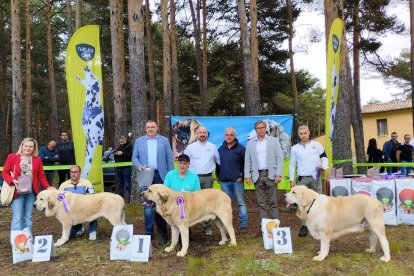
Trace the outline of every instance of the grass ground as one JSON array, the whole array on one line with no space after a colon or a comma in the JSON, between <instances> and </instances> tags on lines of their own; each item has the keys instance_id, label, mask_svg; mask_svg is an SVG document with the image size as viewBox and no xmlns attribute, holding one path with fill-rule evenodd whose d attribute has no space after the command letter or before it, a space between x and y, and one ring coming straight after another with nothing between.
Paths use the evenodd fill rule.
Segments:
<instances>
[{"instance_id":1,"label":"grass ground","mask_svg":"<svg viewBox=\"0 0 414 276\"><path fill-rule=\"evenodd\" d=\"M126 261L109 261L109 244L112 227L105 219L99 220L98 231L98 239L94 241L89 241L86 236L72 240L57 249L57 256L45 263L37 263L25 262L13 265L11 251L9 244L9 228L11 216L11 208L0 208L0 275L7 275L128 275L134 274L163 275L413 275L414 267L414 227L405 225L393 227L387 226L387 236L390 242L391 254L391 262L383 263L379 259L382 254L379 244L375 254L369 254L364 251L368 246L367 232L343 237L331 243L331 251L324 262L315 262L311 260L319 249L319 243L311 237L298 238L297 233L299 226L299 221L292 212L280 212L281 226L291 227L293 247L293 254L276 255L271 251L264 250L262 239L255 236L259 229L258 224L258 213L254 204L254 192L247 192L249 211L249 232L245 234L238 234L238 218L234 217L237 242L238 247L218 246L219 236L218 228L213 228L213 236L209 237L204 236L202 226L198 225L193 228L193 239L190 244L187 256L183 258L176 257L175 253L166 253L161 250L153 249L153 256L148 263L134 263ZM41 212L34 212L34 235L53 234L55 241L60 235L61 227L55 218L46 218ZM137 205L131 204L126 206L126 218L128 223L134 225L134 234L140 234L144 233L143 222L143 208Z\"/></svg>"}]
</instances>

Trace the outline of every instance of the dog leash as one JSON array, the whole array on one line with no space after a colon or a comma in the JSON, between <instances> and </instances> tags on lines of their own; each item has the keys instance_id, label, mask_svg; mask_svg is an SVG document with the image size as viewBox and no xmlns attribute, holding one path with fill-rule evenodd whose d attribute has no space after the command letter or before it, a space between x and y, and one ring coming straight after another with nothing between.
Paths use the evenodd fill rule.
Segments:
<instances>
[{"instance_id":1,"label":"dog leash","mask_svg":"<svg viewBox=\"0 0 414 276\"><path fill-rule=\"evenodd\" d=\"M308 214L314 203L316 199L314 199L311 204L307 212L307 214Z\"/></svg>"}]
</instances>

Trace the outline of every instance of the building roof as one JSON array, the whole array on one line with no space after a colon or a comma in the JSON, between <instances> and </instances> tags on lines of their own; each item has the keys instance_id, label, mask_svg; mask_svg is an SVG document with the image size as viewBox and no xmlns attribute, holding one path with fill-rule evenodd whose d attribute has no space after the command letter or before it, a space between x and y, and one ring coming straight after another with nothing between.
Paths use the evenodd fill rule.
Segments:
<instances>
[{"instance_id":1,"label":"building roof","mask_svg":"<svg viewBox=\"0 0 414 276\"><path fill-rule=\"evenodd\" d=\"M412 105L411 99L409 100L397 101L393 101L386 103L371 104L363 106L362 108L362 112L363 114L376 113L390 111L406 109L411 109Z\"/></svg>"}]
</instances>

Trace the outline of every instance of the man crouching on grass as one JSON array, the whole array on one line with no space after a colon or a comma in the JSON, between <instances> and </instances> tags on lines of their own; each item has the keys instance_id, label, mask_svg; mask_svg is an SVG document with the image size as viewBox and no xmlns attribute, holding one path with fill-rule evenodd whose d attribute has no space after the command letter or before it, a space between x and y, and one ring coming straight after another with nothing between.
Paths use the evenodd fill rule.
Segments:
<instances>
[{"instance_id":1,"label":"man crouching on grass","mask_svg":"<svg viewBox=\"0 0 414 276\"><path fill-rule=\"evenodd\" d=\"M70 172L70 179L64 182L60 185L59 190L71 192L77 194L94 194L95 192L93 186L89 180L81 178L81 170L80 166L75 165L71 167ZM94 220L89 223L89 229L88 227L89 235L89 240L96 240L97 220ZM70 238L72 238L83 234L84 230L82 224L73 225L70 232Z\"/></svg>"}]
</instances>

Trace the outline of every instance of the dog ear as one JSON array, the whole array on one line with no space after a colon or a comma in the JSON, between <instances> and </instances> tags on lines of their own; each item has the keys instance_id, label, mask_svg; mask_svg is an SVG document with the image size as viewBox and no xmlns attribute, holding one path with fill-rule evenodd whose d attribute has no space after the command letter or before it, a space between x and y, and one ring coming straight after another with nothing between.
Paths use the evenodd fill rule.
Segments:
<instances>
[{"instance_id":1,"label":"dog ear","mask_svg":"<svg viewBox=\"0 0 414 276\"><path fill-rule=\"evenodd\" d=\"M302 193L302 204L303 206L307 206L310 205L315 198L315 196L313 192L313 190L308 189L304 189Z\"/></svg>"},{"instance_id":2,"label":"dog ear","mask_svg":"<svg viewBox=\"0 0 414 276\"><path fill-rule=\"evenodd\" d=\"M167 202L169 197L167 193L161 192L159 192L159 196L161 201L162 201L163 204Z\"/></svg>"},{"instance_id":3,"label":"dog ear","mask_svg":"<svg viewBox=\"0 0 414 276\"><path fill-rule=\"evenodd\" d=\"M48 209L53 209L54 208L54 204L49 196L47 199L48 205Z\"/></svg>"}]
</instances>

